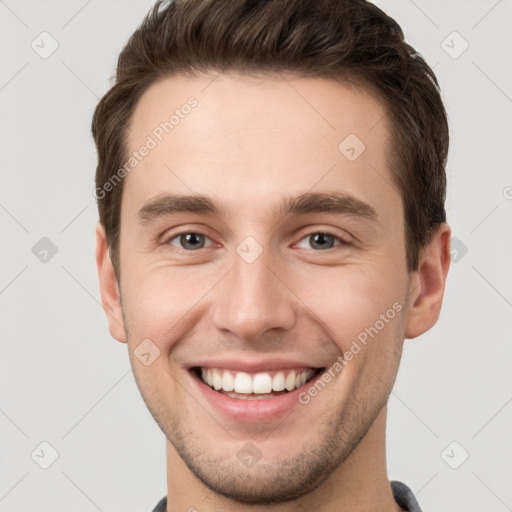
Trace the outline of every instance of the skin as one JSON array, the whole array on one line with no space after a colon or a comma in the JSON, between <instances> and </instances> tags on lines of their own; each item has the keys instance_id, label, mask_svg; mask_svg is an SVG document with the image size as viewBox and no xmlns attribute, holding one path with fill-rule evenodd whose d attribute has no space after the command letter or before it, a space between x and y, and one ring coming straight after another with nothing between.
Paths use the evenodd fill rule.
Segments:
<instances>
[{"instance_id":1,"label":"skin","mask_svg":"<svg viewBox=\"0 0 512 512\"><path fill-rule=\"evenodd\" d=\"M387 400L395 379L404 339L417 337L432 327L439 317L449 264L450 226L442 224L422 252L417 272L407 273L401 196L393 185L387 158L389 131L384 108L377 98L363 89L317 78L243 76L233 73L212 77L169 77L149 88L136 106L129 131L128 150L138 149L156 126L193 95L199 105L126 176L121 210L120 283L115 278L102 225L97 226L97 261L102 299L113 338L128 345L134 374L145 403L167 437L168 511L272 511L397 511L386 472L385 436ZM211 406L191 383L187 367L195 361L226 356L255 359L270 355L328 367L347 351L357 335L376 322L395 302L404 306L309 404L295 406L283 420L251 423L226 418ZM283 217L274 211L284 197L309 192L347 192L375 208L378 222L325 212ZM226 216L181 213L142 224L136 215L146 202L162 193L205 194L226 208ZM353 163L337 150L347 134L356 134L367 148ZM264 249L261 255L250 265L236 253L236 247L249 235ZM142 340L150 338L161 354L147 367L133 353ZM262 457L252 468L241 464L236 455L249 441L256 446ZM203 233L194 250L180 244L178 233ZM328 238L324 250L309 236L327 231L350 243Z\"/></svg>"}]
</instances>

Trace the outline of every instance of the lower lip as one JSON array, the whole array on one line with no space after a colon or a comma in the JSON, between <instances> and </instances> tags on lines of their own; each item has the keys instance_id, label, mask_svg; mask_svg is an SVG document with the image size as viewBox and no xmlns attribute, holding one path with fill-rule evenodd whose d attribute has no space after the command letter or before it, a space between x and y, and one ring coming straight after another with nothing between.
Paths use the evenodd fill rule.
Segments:
<instances>
[{"instance_id":1,"label":"lower lip","mask_svg":"<svg viewBox=\"0 0 512 512\"><path fill-rule=\"evenodd\" d=\"M298 405L304 407L299 401L299 395L309 388L319 378L321 378L323 372L320 372L302 386L288 393L267 399L237 399L216 391L206 384L194 373L189 371L190 376L209 403L218 411L236 421L255 422L269 421L279 419L288 414Z\"/></svg>"}]
</instances>

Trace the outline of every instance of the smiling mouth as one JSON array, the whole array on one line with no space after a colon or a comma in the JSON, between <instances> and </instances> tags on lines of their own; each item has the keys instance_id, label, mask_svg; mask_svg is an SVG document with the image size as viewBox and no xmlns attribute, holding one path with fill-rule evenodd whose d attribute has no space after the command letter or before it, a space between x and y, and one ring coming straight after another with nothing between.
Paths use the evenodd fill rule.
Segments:
<instances>
[{"instance_id":1,"label":"smiling mouth","mask_svg":"<svg viewBox=\"0 0 512 512\"><path fill-rule=\"evenodd\" d=\"M247 400L258 400L274 398L291 392L302 387L309 382L317 375L325 370L325 368L303 368L251 373L218 368L211 368L191 367L191 372L203 383L215 391L233 398Z\"/></svg>"}]
</instances>

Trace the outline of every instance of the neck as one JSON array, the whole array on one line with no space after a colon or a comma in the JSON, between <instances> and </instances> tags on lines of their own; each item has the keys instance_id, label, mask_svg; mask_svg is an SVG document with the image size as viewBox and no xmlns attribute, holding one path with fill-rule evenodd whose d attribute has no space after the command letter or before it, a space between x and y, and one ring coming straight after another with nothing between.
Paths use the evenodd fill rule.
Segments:
<instances>
[{"instance_id":1,"label":"neck","mask_svg":"<svg viewBox=\"0 0 512 512\"><path fill-rule=\"evenodd\" d=\"M167 458L167 493L168 499L167 512L189 511L212 512L220 510L227 512L300 512L306 510L314 510L318 512L343 512L364 510L368 512L400 512L400 508L394 501L386 470L385 436L386 422L386 407L384 407L364 437L350 455L314 490L292 502L267 505L250 505L237 502L215 493L207 487L194 476L169 441L166 442Z\"/></svg>"}]
</instances>

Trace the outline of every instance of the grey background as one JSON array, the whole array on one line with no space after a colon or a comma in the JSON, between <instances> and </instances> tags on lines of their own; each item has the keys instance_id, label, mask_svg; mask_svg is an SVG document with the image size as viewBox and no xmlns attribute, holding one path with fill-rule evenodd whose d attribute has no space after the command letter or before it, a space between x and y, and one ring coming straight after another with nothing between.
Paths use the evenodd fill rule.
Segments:
<instances>
[{"instance_id":1,"label":"grey background","mask_svg":"<svg viewBox=\"0 0 512 512\"><path fill-rule=\"evenodd\" d=\"M0 290L1 339L0 380L0 511L149 511L166 492L164 437L145 408L131 373L126 346L111 339L100 300L94 257L94 227L97 219L93 180L96 158L90 130L91 115L99 98L108 90L119 50L150 7L153 0L74 0L70 1L0 0L1 75ZM425 510L501 512L512 509L512 347L511 225L512 221L512 87L511 0L454 1L384 0L375 2L400 23L409 42L429 61L440 81L451 127L447 212L458 252L453 257L441 318L435 327L420 338L406 342L402 364L389 406L388 465L390 479L402 480L412 488ZM31 46L33 41L48 52L52 43L41 31L49 32L59 48L44 60ZM59 455L48 469L39 467L52 461L46 441ZM455 59L465 44L455 31L470 45L467 50Z\"/></svg>"}]
</instances>

